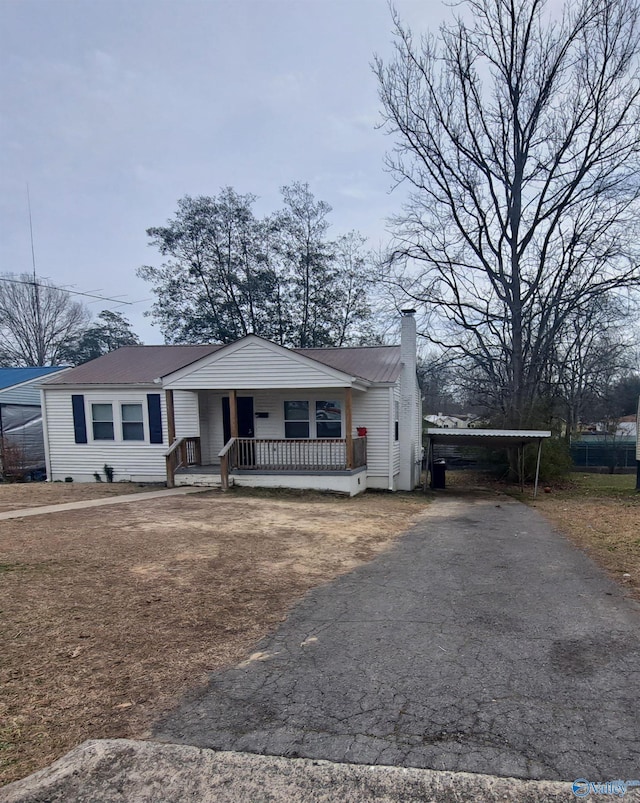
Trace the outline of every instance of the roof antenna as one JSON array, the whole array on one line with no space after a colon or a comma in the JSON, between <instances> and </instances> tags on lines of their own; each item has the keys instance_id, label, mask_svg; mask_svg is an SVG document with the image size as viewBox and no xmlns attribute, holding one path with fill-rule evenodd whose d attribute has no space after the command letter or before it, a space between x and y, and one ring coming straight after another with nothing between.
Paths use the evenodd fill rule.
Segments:
<instances>
[{"instance_id":1,"label":"roof antenna","mask_svg":"<svg viewBox=\"0 0 640 803\"><path fill-rule=\"evenodd\" d=\"M36 336L36 356L38 365L43 365L45 357L44 338L41 328L41 309L39 289L36 273L36 266L34 244L31 206L30 199L29 185L26 181L29 221L33 276L34 306L36 325L35 338Z\"/></svg>"},{"instance_id":2,"label":"roof antenna","mask_svg":"<svg viewBox=\"0 0 640 803\"><path fill-rule=\"evenodd\" d=\"M30 239L32 259L33 277L35 284L36 278L36 266L33 235L32 214L31 208L29 186L27 181L26 186L28 206L29 223L30 229Z\"/></svg>"}]
</instances>

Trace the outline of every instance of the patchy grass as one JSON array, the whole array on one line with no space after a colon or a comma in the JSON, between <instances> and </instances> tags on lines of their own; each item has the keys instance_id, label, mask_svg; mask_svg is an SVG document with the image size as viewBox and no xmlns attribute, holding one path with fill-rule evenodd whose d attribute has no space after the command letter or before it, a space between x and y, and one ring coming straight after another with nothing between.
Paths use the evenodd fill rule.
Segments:
<instances>
[{"instance_id":1,"label":"patchy grass","mask_svg":"<svg viewBox=\"0 0 640 803\"><path fill-rule=\"evenodd\" d=\"M207 671L243 660L257 640L279 624L292 604L310 588L351 569L386 549L429 504L421 494L368 494L351 499L292 492L235 492L210 492L3 521L0 534L0 562L4 568L0 588L0 780L7 783L44 766L87 738L142 737L154 718L188 688L206 680ZM51 501L50 486L11 486L30 491L29 505ZM62 486L67 501L87 488Z\"/></svg>"}]
</instances>

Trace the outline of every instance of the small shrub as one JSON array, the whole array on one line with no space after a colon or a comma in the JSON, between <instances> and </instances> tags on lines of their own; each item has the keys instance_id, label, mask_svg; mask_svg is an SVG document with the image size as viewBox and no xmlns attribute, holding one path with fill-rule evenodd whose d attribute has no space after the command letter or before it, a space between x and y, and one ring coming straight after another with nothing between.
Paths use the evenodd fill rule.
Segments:
<instances>
[{"instance_id":1,"label":"small shrub","mask_svg":"<svg viewBox=\"0 0 640 803\"><path fill-rule=\"evenodd\" d=\"M114 471L113 467L108 465L109 464L104 464L103 468L105 476L107 480L107 482L112 483L114 478Z\"/></svg>"},{"instance_id":2,"label":"small shrub","mask_svg":"<svg viewBox=\"0 0 640 803\"><path fill-rule=\"evenodd\" d=\"M97 483L98 482L102 483L102 478L99 472L94 472L94 474L93 475Z\"/></svg>"},{"instance_id":3,"label":"small shrub","mask_svg":"<svg viewBox=\"0 0 640 803\"><path fill-rule=\"evenodd\" d=\"M573 467L568 443L563 438L553 437L543 440L540 467L540 480L547 483L560 481L569 475ZM530 444L525 449L525 477L529 480L535 480L538 447L537 444Z\"/></svg>"}]
</instances>

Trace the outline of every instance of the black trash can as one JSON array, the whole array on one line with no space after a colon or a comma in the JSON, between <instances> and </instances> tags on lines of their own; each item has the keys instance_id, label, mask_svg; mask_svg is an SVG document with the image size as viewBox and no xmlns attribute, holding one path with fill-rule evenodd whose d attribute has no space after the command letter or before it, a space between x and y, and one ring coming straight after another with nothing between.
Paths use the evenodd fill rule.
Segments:
<instances>
[{"instance_id":1,"label":"black trash can","mask_svg":"<svg viewBox=\"0 0 640 803\"><path fill-rule=\"evenodd\" d=\"M446 489L446 463L445 459L435 460L432 466L432 472L431 487L434 489Z\"/></svg>"}]
</instances>

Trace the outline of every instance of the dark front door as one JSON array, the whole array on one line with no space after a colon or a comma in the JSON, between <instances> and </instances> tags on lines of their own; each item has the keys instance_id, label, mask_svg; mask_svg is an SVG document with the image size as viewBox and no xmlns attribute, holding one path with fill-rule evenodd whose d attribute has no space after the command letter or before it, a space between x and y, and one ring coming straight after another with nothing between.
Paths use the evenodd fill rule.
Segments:
<instances>
[{"instance_id":1,"label":"dark front door","mask_svg":"<svg viewBox=\"0 0 640 803\"><path fill-rule=\"evenodd\" d=\"M238 438L250 438L254 437L254 412L253 397L237 397ZM224 442L227 443L231 437L229 397L223 397L222 402L223 424Z\"/></svg>"}]
</instances>

